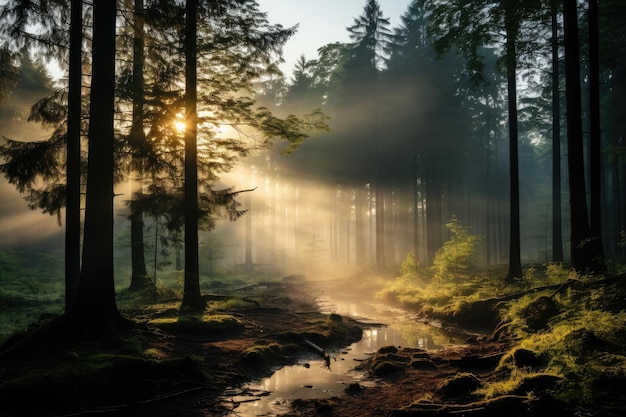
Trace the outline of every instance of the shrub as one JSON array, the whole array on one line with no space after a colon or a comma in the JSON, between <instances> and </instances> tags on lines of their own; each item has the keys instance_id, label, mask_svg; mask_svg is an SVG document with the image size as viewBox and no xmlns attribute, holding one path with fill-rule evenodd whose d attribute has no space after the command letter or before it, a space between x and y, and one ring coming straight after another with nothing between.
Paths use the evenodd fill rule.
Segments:
<instances>
[{"instance_id":1,"label":"shrub","mask_svg":"<svg viewBox=\"0 0 626 417\"><path fill-rule=\"evenodd\" d=\"M437 252L433 261L433 266L436 278L441 279L447 278L451 280L467 277L468 269L473 266L477 249L483 240L483 236L479 235L473 235L469 233L470 228L462 225L454 215L451 220L446 226L450 229L451 235L450 239L444 243L442 247Z\"/></svg>"},{"instance_id":2,"label":"shrub","mask_svg":"<svg viewBox=\"0 0 626 417\"><path fill-rule=\"evenodd\" d=\"M417 278L418 276L419 263L416 259L414 254L408 253L404 261L401 265L400 272L403 277L412 278Z\"/></svg>"}]
</instances>

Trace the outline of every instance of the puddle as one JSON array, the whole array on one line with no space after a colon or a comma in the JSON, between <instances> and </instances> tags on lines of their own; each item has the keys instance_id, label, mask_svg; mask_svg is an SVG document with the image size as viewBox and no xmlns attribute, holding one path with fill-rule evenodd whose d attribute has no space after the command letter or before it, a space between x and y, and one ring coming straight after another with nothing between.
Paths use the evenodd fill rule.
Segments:
<instances>
[{"instance_id":1,"label":"puddle","mask_svg":"<svg viewBox=\"0 0 626 417\"><path fill-rule=\"evenodd\" d=\"M460 339L436 326L418 321L407 312L378 305L343 300L339 301L328 299L319 299L322 312L354 317L367 323L372 323L372 327L365 329L361 340L345 348L330 352L331 359L330 368L320 356L312 355L301 359L299 363L277 369L274 374L246 386L242 395L231 399L236 406L233 415L242 416L273 416L287 411L288 402L295 399L327 398L344 394L346 387L355 382L367 386L364 373L354 369L381 347L390 345L426 349L438 349L461 343Z\"/></svg>"}]
</instances>

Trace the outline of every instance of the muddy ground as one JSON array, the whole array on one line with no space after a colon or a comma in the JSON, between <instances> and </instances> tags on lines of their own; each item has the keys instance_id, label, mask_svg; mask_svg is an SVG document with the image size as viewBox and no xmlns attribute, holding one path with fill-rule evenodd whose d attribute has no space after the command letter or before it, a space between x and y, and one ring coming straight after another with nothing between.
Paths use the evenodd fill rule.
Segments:
<instances>
[{"instance_id":1,"label":"muddy ground","mask_svg":"<svg viewBox=\"0 0 626 417\"><path fill-rule=\"evenodd\" d=\"M100 351L98 347L83 346L75 350L61 350L48 346L0 360L0 416L78 416L82 415L153 416L236 416L241 392L246 382L268 375L279 366L293 363L304 354L324 354L311 345L330 351L346 346L358 340L365 325L349 318L322 314L313 306L311 289L301 283L287 284L256 290L265 292L273 307L265 307L255 301L242 307L226 312L236 317L239 325L209 334L178 327L147 325L134 333L134 344L141 343L141 357L137 357L137 347ZM482 384L500 377L495 370L500 358L511 345L508 341L494 341L482 336L470 338L465 346L430 352L389 346L359 365L368 375L366 382L346 386L346 395L320 400L298 400L285 404L288 416L315 416L494 415L541 415L554 407L553 402L529 397L526 393L539 387L529 387L523 392L483 403L470 394ZM147 316L175 314L167 311L142 311L142 320ZM138 315L137 311L128 311L127 315Z\"/></svg>"}]
</instances>

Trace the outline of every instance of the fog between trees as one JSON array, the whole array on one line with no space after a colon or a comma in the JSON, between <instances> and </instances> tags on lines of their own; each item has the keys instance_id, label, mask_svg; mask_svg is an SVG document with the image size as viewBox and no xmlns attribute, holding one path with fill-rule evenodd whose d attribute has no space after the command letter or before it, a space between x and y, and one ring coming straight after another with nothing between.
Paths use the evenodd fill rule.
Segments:
<instances>
[{"instance_id":1,"label":"fog between trees","mask_svg":"<svg viewBox=\"0 0 626 417\"><path fill-rule=\"evenodd\" d=\"M508 259L510 209L506 78L501 34L482 44L472 37L477 28L468 25L461 33L446 35L442 14L446 2L413 1L396 29L390 27L377 1L367 1L362 14L346 24L354 43L322 45L315 60L300 59L291 75L267 74L256 81L259 88L255 99L279 116L300 115L319 109L330 118L328 133L319 131L285 154L286 145L266 143L269 139L242 128L221 131L216 119L207 138L231 137L250 150L230 172L209 177L217 189L247 190L235 198L247 213L234 223L222 219L209 234L202 232L200 251L205 251L202 276L230 268L251 268L261 264L284 265L287 271L304 272L312 265L397 267L408 253L415 253L420 263L429 266L435 252L449 236L445 225L453 216L474 233L486 237L476 259L483 265L506 264ZM537 2L524 16L518 16L519 119L520 235L522 263L543 263L553 261L551 144L549 8ZM603 90L603 208L605 249L610 256L621 254L619 231L624 229L622 197L623 161L615 156L621 147L619 115L607 110L618 106L623 85L618 76L623 66L619 53L624 47L615 18L624 8L610 2L601 9L601 74L610 88ZM115 233L124 236L128 211L122 203L132 194L126 181L117 185ZM570 254L567 171L564 167L559 199L563 203L562 216L564 254ZM452 50L438 54L433 47L448 35L460 40ZM477 2L469 12L479 14L500 2ZM146 233L153 233L161 219L145 215ZM123 265L128 244L118 243L118 262ZM500 22L484 21L493 37ZM586 8L579 14L582 36L585 31ZM565 141L565 120L561 119L561 141ZM225 152L215 160L234 162ZM215 78L221 75L215 68L208 72ZM556 32L562 37L561 18ZM464 44L474 55L469 59ZM581 36L583 51L587 40ZM583 77L583 93L588 88ZM563 151L563 168L567 156Z\"/></svg>"}]
</instances>

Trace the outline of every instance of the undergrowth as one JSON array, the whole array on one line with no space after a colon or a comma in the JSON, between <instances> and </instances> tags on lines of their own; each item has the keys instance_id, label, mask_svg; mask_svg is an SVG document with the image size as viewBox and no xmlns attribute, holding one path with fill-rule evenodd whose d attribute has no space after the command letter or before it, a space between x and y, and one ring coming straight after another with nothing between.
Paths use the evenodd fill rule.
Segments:
<instances>
[{"instance_id":1,"label":"undergrowth","mask_svg":"<svg viewBox=\"0 0 626 417\"><path fill-rule=\"evenodd\" d=\"M502 307L501 314L508 323L509 336L520 342L503 358L498 368L509 376L498 382L488 385L481 390L481 395L492 396L510 393L526 378L533 374L552 375L559 377L560 381L551 392L554 396L577 410L578 415L592 416L607 415L606 410L617 406L623 396L617 387L626 383L626 313L623 308L624 282L594 288L582 284L561 292L547 291L540 293L529 294L507 303ZM557 309L540 329L529 325L528 312L538 301L552 298ZM522 348L532 352L541 359L542 365L539 369L531 369L515 362L513 350ZM555 275L545 281L557 283L569 279L576 279L583 283L592 281L585 277L574 276L568 271L552 267L545 270ZM621 305L621 310L615 307Z\"/></svg>"},{"instance_id":2,"label":"undergrowth","mask_svg":"<svg viewBox=\"0 0 626 417\"><path fill-rule=\"evenodd\" d=\"M398 276L376 294L378 298L436 316L444 313L449 317L466 314L468 306L474 302L492 299L506 327L505 337L517 342L510 352L505 354L499 366L499 371L504 377L481 388L477 393L486 398L518 393L526 387L529 380L542 379L555 382L549 390L554 397L569 405L580 416L598 416L612 409L621 409L623 396L618 387L626 384L626 313L623 300L626 296L626 284L620 281L612 284L594 285L604 277L582 276L558 263L526 267L523 278L511 284L505 283L506 271L478 271L473 267L471 252L479 241L453 221L453 237L437 254L433 268L420 267L413 255L407 256ZM538 358L539 366L530 366L515 359L515 352L518 348L529 351ZM541 292L534 289L549 287ZM523 394L535 395L532 391Z\"/></svg>"}]
</instances>

